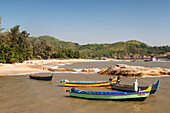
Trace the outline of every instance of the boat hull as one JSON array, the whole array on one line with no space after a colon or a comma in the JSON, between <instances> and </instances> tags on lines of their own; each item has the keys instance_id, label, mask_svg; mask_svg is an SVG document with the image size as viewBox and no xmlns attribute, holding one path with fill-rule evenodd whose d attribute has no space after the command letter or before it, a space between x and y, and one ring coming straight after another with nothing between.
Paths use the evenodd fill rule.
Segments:
<instances>
[{"instance_id":1,"label":"boat hull","mask_svg":"<svg viewBox=\"0 0 170 113\"><path fill-rule=\"evenodd\" d=\"M82 94L74 93L70 93L70 95L71 97L82 98L90 99L95 100L110 100L125 101L144 101L149 95L149 93L141 95L139 93L138 97L137 94L131 95L122 95L124 96L120 95L121 96L117 95L116 96L114 95L96 95Z\"/></svg>"},{"instance_id":2,"label":"boat hull","mask_svg":"<svg viewBox=\"0 0 170 113\"><path fill-rule=\"evenodd\" d=\"M89 87L101 87L110 86L110 83L116 83L117 77L111 81L108 80L104 81L70 81L62 80L61 83L65 85L63 86L70 87L83 87L83 86L87 87L91 86Z\"/></svg>"},{"instance_id":3,"label":"boat hull","mask_svg":"<svg viewBox=\"0 0 170 113\"><path fill-rule=\"evenodd\" d=\"M111 88L114 90L124 91L129 92L135 92L134 89L135 88L131 85L121 85L111 84ZM160 80L158 80L156 84L152 85L152 88L150 94L154 94L157 90L159 86ZM138 89L143 90L147 89L148 86L139 86Z\"/></svg>"},{"instance_id":4,"label":"boat hull","mask_svg":"<svg viewBox=\"0 0 170 113\"><path fill-rule=\"evenodd\" d=\"M75 88L72 88L69 94L70 94L71 97L82 98L88 99L103 100L110 100L125 101L143 101L149 96L151 89L152 86L150 86L150 87L145 90L146 91L136 92L107 92L91 91L75 90Z\"/></svg>"},{"instance_id":5,"label":"boat hull","mask_svg":"<svg viewBox=\"0 0 170 113\"><path fill-rule=\"evenodd\" d=\"M52 75L48 76L34 76L30 75L30 79L43 80L47 81L51 81L53 76Z\"/></svg>"}]
</instances>

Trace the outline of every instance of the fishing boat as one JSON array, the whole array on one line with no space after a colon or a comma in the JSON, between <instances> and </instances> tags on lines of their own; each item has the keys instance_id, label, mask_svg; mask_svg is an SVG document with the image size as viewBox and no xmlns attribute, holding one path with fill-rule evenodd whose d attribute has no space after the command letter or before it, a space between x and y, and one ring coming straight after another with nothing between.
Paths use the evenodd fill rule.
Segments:
<instances>
[{"instance_id":1,"label":"fishing boat","mask_svg":"<svg viewBox=\"0 0 170 113\"><path fill-rule=\"evenodd\" d=\"M111 88L114 90L124 91L129 92L135 92L134 87L133 85L120 85L122 84L118 85L113 83L111 83ZM154 84L153 83L152 88L150 93L153 94L156 92L159 86L160 82L160 80L159 80ZM139 91L140 90L144 90L147 89L148 86L138 86Z\"/></svg>"},{"instance_id":2,"label":"fishing boat","mask_svg":"<svg viewBox=\"0 0 170 113\"><path fill-rule=\"evenodd\" d=\"M88 86L99 87L106 86L110 86L111 81L112 82L116 83L117 77L116 75L115 79L102 81L73 81L63 80L59 83L65 84L63 85L70 87L75 87Z\"/></svg>"},{"instance_id":3,"label":"fishing boat","mask_svg":"<svg viewBox=\"0 0 170 113\"><path fill-rule=\"evenodd\" d=\"M137 92L109 92L93 91L77 90L76 90L74 86L71 90L67 90L65 91L70 93L68 94L72 97L75 97L88 99L103 100L111 100L126 101L143 101L149 96L152 86L150 86L145 90L144 90Z\"/></svg>"},{"instance_id":4,"label":"fishing boat","mask_svg":"<svg viewBox=\"0 0 170 113\"><path fill-rule=\"evenodd\" d=\"M33 75L29 75L30 79L42 80L51 81L53 76L53 74L51 75L45 76Z\"/></svg>"}]
</instances>

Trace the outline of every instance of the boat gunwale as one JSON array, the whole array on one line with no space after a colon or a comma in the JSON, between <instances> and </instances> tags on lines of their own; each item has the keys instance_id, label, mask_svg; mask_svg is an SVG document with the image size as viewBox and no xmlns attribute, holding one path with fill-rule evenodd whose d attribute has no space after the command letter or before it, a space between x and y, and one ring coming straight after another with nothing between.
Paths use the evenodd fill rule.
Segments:
<instances>
[{"instance_id":1,"label":"boat gunwale","mask_svg":"<svg viewBox=\"0 0 170 113\"><path fill-rule=\"evenodd\" d=\"M29 75L30 77L34 77L41 78L53 77L53 73L52 75L46 76L33 75Z\"/></svg>"}]
</instances>

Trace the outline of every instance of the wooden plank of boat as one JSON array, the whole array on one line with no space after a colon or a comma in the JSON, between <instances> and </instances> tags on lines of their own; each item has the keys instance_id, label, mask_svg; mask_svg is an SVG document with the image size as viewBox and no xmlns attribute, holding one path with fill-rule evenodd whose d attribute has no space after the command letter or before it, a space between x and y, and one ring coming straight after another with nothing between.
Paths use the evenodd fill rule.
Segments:
<instances>
[{"instance_id":1,"label":"wooden plank of boat","mask_svg":"<svg viewBox=\"0 0 170 113\"><path fill-rule=\"evenodd\" d=\"M144 90L137 92L106 92L96 91L92 91L76 90L74 87L70 90L66 90L66 92L69 92L70 96L73 97L83 98L88 99L103 100L112 100L127 101L143 101L149 96L152 86L150 86L145 90Z\"/></svg>"},{"instance_id":2,"label":"wooden plank of boat","mask_svg":"<svg viewBox=\"0 0 170 113\"><path fill-rule=\"evenodd\" d=\"M122 84L118 85L111 83L111 88L114 90L124 91L129 92L136 92L134 90L134 86L130 85L120 85ZM156 92L159 86L160 82L160 80L159 80L154 84L153 83L152 88L150 93L153 94ZM147 89L148 86L138 86L138 89L142 90Z\"/></svg>"},{"instance_id":3,"label":"wooden plank of boat","mask_svg":"<svg viewBox=\"0 0 170 113\"><path fill-rule=\"evenodd\" d=\"M110 82L115 82L116 82L117 78L117 75L114 80L113 78L111 81L110 80L102 81L73 81L63 80L60 82L66 86L70 87L74 87L89 86L97 87L106 86L110 86Z\"/></svg>"},{"instance_id":4,"label":"wooden plank of boat","mask_svg":"<svg viewBox=\"0 0 170 113\"><path fill-rule=\"evenodd\" d=\"M30 79L42 80L51 81L53 76L53 73L52 75L46 76L33 75L29 75Z\"/></svg>"}]
</instances>

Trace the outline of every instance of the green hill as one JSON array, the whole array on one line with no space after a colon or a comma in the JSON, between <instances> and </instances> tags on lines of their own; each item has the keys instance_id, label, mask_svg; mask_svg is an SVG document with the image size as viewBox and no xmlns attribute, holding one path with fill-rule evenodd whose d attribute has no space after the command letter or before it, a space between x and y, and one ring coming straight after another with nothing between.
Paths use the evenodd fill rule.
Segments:
<instances>
[{"instance_id":1,"label":"green hill","mask_svg":"<svg viewBox=\"0 0 170 113\"><path fill-rule=\"evenodd\" d=\"M52 45L53 47L58 48L72 49L80 52L81 56L84 58L98 58L100 59L101 57L116 58L124 58L124 56L128 56L133 58L133 56L140 56L140 57L157 54L165 54L166 52L170 52L170 47L168 46L152 47L142 42L135 40L131 40L124 42L123 41L110 44L104 43L106 44L94 44L80 45L77 43L68 42L62 41L53 37L49 36L41 36L39 37L30 37L31 42L32 41L39 40L44 40L44 39L48 41L48 43Z\"/></svg>"},{"instance_id":2,"label":"green hill","mask_svg":"<svg viewBox=\"0 0 170 113\"><path fill-rule=\"evenodd\" d=\"M55 38L55 37L44 35L46 36L34 37L30 37L31 42L32 41L36 39L37 40L43 40L44 39L48 41L53 47L58 48L68 48L72 49L77 50L80 48L80 45L77 43L68 42L62 41L58 39Z\"/></svg>"},{"instance_id":3,"label":"green hill","mask_svg":"<svg viewBox=\"0 0 170 113\"><path fill-rule=\"evenodd\" d=\"M115 56L122 57L122 58L126 55L132 56L136 54L144 55L148 55L148 49L151 48L150 46L144 43L134 40L130 40L126 42L123 42L123 41L110 44L92 44L82 45L80 48L80 52L82 55L83 56L94 58L97 57L103 57L114 58Z\"/></svg>"}]
</instances>

